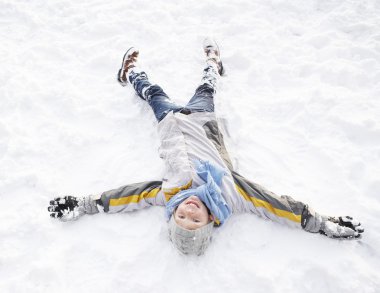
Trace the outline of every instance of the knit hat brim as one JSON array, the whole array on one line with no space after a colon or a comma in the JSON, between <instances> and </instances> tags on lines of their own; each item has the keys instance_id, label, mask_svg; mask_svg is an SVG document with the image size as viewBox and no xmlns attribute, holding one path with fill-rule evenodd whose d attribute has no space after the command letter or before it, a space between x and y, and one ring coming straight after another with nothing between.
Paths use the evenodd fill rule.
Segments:
<instances>
[{"instance_id":1,"label":"knit hat brim","mask_svg":"<svg viewBox=\"0 0 380 293\"><path fill-rule=\"evenodd\" d=\"M183 228L177 224L173 215L168 224L169 235L170 239L181 253L186 254L194 254L199 255L203 254L206 249L211 241L213 231L214 223L213 221L202 227L195 230L188 230Z\"/></svg>"}]
</instances>

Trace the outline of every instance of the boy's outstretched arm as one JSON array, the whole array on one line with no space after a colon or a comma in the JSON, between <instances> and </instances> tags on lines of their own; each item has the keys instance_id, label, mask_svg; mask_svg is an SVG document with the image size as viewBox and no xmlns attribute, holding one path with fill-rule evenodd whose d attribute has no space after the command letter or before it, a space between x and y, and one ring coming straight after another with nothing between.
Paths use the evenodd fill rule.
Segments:
<instances>
[{"instance_id":1,"label":"boy's outstretched arm","mask_svg":"<svg viewBox=\"0 0 380 293\"><path fill-rule=\"evenodd\" d=\"M58 197L53 200L51 200L48 209L51 217L66 221L76 220L86 214L95 214L101 212L112 213L123 212L127 212L154 205L165 205L164 196L161 190L162 181L147 181L144 182L126 185L119 188L107 191L97 195L91 195L82 197L68 196Z\"/></svg>"},{"instance_id":2,"label":"boy's outstretched arm","mask_svg":"<svg viewBox=\"0 0 380 293\"><path fill-rule=\"evenodd\" d=\"M348 216L344 217L330 217L322 215L316 212L307 205L288 196L279 196L267 190L261 186L246 179L236 172L232 172L236 187L243 200L245 210L252 212L266 218L282 223L286 223L301 228L306 231L313 233L319 233L327 236L331 238L346 239L351 239L360 238L364 230L359 222Z\"/></svg>"}]
</instances>

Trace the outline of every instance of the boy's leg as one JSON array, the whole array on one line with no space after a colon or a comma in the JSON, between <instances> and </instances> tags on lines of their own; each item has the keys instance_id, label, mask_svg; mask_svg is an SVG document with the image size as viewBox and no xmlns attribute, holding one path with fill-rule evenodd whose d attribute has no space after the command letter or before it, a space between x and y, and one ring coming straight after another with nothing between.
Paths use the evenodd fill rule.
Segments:
<instances>
[{"instance_id":1,"label":"boy's leg","mask_svg":"<svg viewBox=\"0 0 380 293\"><path fill-rule=\"evenodd\" d=\"M167 94L163 90L161 87L155 84L152 85L149 81L147 76L145 72L135 67L130 69L128 73L128 80L133 86L135 90L139 97L147 101L151 107L154 113L157 120L160 121L171 111L177 112L182 110L183 106L178 105L171 101Z\"/></svg>"},{"instance_id":2,"label":"boy's leg","mask_svg":"<svg viewBox=\"0 0 380 293\"><path fill-rule=\"evenodd\" d=\"M214 96L216 92L217 84L219 77L224 74L224 69L222 63L220 59L220 53L219 48L217 44L214 40L207 38L204 41L203 47L206 57L206 66L203 71L203 75L201 85L197 88L195 93L185 108L188 109L192 112L214 112Z\"/></svg>"},{"instance_id":3,"label":"boy's leg","mask_svg":"<svg viewBox=\"0 0 380 293\"><path fill-rule=\"evenodd\" d=\"M139 52L135 47L131 47L124 55L121 67L118 73L117 79L122 86L126 86L129 82L132 84L137 94L143 99L147 101L153 110L157 120L160 121L171 111L178 112L184 108L172 102L165 92L157 85L152 85L149 81L146 73L137 68L136 64Z\"/></svg>"},{"instance_id":4,"label":"boy's leg","mask_svg":"<svg viewBox=\"0 0 380 293\"><path fill-rule=\"evenodd\" d=\"M185 107L192 112L214 112L214 96L216 92L216 88L219 75L215 64L207 64L207 67L204 69L201 84L196 90L194 95Z\"/></svg>"}]
</instances>

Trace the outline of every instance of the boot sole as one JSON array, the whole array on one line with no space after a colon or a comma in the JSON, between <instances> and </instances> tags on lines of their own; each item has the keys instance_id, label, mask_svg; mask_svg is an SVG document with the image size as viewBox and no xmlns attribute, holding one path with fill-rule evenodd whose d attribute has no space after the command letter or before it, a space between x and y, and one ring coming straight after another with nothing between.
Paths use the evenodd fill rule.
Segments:
<instances>
[{"instance_id":1,"label":"boot sole","mask_svg":"<svg viewBox=\"0 0 380 293\"><path fill-rule=\"evenodd\" d=\"M132 47L126 51L126 52L123 57L121 67L118 72L117 76L117 80L122 86L126 86L128 84L128 80L123 80L122 77L124 75L125 69L124 71L124 66L125 62L129 59L137 58L139 54L139 52L136 48Z\"/></svg>"}]
</instances>

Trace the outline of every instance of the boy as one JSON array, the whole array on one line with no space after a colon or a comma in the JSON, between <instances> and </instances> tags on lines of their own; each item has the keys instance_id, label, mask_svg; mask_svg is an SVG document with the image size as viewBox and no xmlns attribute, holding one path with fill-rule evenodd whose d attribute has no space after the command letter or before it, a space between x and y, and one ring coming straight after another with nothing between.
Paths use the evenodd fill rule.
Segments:
<instances>
[{"instance_id":1,"label":"boy","mask_svg":"<svg viewBox=\"0 0 380 293\"><path fill-rule=\"evenodd\" d=\"M53 199L48 209L52 217L65 221L74 220L85 214L127 212L153 205L165 206L169 229L169 238L183 254L202 254L210 243L214 227L221 226L233 213L250 212L281 223L286 223L312 233L320 233L332 238L345 239L359 238L364 231L359 222L349 217L329 217L318 214L305 204L287 196L280 197L243 177L235 171L224 144L223 137L218 125L214 111L214 97L219 76L225 74L218 46L214 40L206 37L203 47L206 58L206 64L201 82L194 95L186 106L175 104L158 85L151 84L146 74L137 67L138 50L132 47L125 54L117 78L122 87L131 84L140 98L149 103L158 122L158 130L161 142L159 153L165 164L164 178L160 181L150 181L128 185L96 195L81 197L66 196Z\"/></svg>"}]
</instances>

